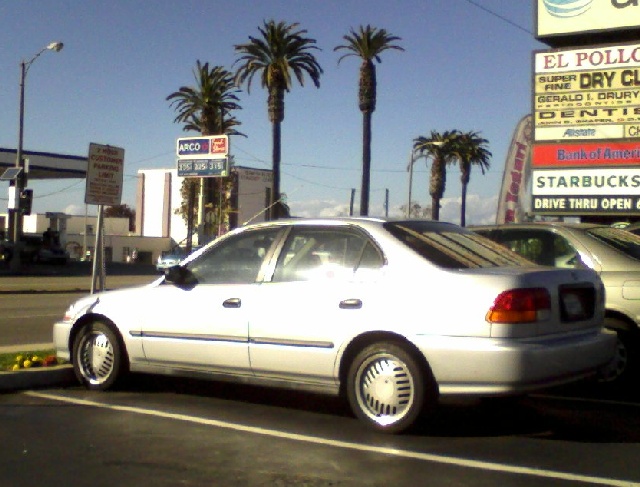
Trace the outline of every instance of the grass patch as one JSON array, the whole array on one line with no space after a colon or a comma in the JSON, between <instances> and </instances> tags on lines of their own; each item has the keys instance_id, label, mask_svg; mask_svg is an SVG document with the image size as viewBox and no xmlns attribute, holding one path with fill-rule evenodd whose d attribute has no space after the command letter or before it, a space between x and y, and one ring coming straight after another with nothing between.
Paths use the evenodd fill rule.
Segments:
<instances>
[{"instance_id":1,"label":"grass patch","mask_svg":"<svg viewBox=\"0 0 640 487\"><path fill-rule=\"evenodd\" d=\"M0 371L9 371L23 369L27 368L42 367L58 365L65 363L64 361L57 359L54 349L50 349L46 350L42 350L8 353L0 354Z\"/></svg>"}]
</instances>

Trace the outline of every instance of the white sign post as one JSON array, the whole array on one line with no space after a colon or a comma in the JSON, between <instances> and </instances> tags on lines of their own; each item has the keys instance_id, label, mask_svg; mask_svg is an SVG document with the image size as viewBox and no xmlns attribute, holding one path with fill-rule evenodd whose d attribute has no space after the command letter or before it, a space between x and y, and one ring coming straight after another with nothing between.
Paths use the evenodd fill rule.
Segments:
<instances>
[{"instance_id":1,"label":"white sign post","mask_svg":"<svg viewBox=\"0 0 640 487\"><path fill-rule=\"evenodd\" d=\"M85 204L98 204L98 219L94 251L91 293L105 290L105 272L103 231L104 223L103 215L104 205L114 206L121 204L124 167L124 149L107 145L91 143L89 147L85 197Z\"/></svg>"}]
</instances>

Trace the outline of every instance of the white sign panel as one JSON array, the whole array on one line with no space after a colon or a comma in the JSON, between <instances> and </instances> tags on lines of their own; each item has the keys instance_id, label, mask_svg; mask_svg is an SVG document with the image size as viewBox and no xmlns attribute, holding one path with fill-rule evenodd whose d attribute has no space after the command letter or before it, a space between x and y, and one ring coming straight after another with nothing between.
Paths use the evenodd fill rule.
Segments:
<instances>
[{"instance_id":1,"label":"white sign panel","mask_svg":"<svg viewBox=\"0 0 640 487\"><path fill-rule=\"evenodd\" d=\"M532 195L640 195L640 170L636 168L608 168L606 169L564 169L534 170L532 180Z\"/></svg>"},{"instance_id":2,"label":"white sign panel","mask_svg":"<svg viewBox=\"0 0 640 487\"><path fill-rule=\"evenodd\" d=\"M121 204L122 191L124 168L124 149L107 145L103 145L91 143L89 149L86 183L85 202L87 204L105 205L112 206Z\"/></svg>"},{"instance_id":3,"label":"white sign panel","mask_svg":"<svg viewBox=\"0 0 640 487\"><path fill-rule=\"evenodd\" d=\"M631 29L640 25L640 3L636 0L537 0L537 36L540 37L576 33Z\"/></svg>"}]
</instances>

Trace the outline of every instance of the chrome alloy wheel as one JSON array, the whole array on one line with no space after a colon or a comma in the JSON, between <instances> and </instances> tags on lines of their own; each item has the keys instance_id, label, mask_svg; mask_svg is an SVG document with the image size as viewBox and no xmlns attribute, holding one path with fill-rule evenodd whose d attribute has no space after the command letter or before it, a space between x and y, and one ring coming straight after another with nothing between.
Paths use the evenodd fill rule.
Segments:
<instances>
[{"instance_id":1,"label":"chrome alloy wheel","mask_svg":"<svg viewBox=\"0 0 640 487\"><path fill-rule=\"evenodd\" d=\"M615 352L613 357L609 363L601 370L601 382L613 382L619 379L626 371L629 365L628 349L622 338L618 336Z\"/></svg>"},{"instance_id":2,"label":"chrome alloy wheel","mask_svg":"<svg viewBox=\"0 0 640 487\"><path fill-rule=\"evenodd\" d=\"M86 381L92 385L98 385L102 384L110 378L114 374L115 358L115 354L114 347L106 333L101 330L92 330L83 335L77 349L76 361L78 365L79 371Z\"/></svg>"},{"instance_id":3,"label":"chrome alloy wheel","mask_svg":"<svg viewBox=\"0 0 640 487\"><path fill-rule=\"evenodd\" d=\"M356 397L360 408L364 414L374 422L382 426L391 425L401 420L411 411L415 398L415 388L414 379L407 365L396 356L384 352L372 356L362 363L358 369L355 382L357 388Z\"/></svg>"}]
</instances>

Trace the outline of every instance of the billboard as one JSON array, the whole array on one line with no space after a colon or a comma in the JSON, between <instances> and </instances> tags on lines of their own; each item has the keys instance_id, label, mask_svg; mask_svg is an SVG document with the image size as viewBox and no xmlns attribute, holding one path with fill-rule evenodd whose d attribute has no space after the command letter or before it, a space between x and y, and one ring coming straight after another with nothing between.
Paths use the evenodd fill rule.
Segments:
<instances>
[{"instance_id":1,"label":"billboard","mask_svg":"<svg viewBox=\"0 0 640 487\"><path fill-rule=\"evenodd\" d=\"M229 162L228 158L229 150L229 140L227 135L215 135L210 136L177 138L176 146L176 152L178 159L177 164L178 176L183 177L226 177L229 173Z\"/></svg>"},{"instance_id":2,"label":"billboard","mask_svg":"<svg viewBox=\"0 0 640 487\"><path fill-rule=\"evenodd\" d=\"M608 33L638 31L640 24L640 2L636 0L536 0L536 38L552 44L555 37L568 37L572 39L574 45L579 43L576 39L590 34L593 43L593 35L597 33Z\"/></svg>"},{"instance_id":3,"label":"billboard","mask_svg":"<svg viewBox=\"0 0 640 487\"><path fill-rule=\"evenodd\" d=\"M533 108L534 141L531 162L534 173L532 188L532 213L537 214L631 214L639 212L637 182L640 182L640 43L594 46L562 50L540 51L534 53Z\"/></svg>"}]
</instances>

